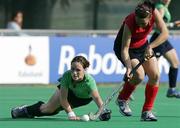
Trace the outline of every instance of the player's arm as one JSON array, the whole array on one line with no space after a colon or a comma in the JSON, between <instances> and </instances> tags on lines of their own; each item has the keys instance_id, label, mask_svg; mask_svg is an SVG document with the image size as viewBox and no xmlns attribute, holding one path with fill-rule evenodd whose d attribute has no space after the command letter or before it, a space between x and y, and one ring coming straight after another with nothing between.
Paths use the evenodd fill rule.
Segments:
<instances>
[{"instance_id":1,"label":"player's arm","mask_svg":"<svg viewBox=\"0 0 180 128\"><path fill-rule=\"evenodd\" d=\"M160 8L158 9L157 9L162 17L163 19L165 12L164 8Z\"/></svg>"},{"instance_id":2,"label":"player's arm","mask_svg":"<svg viewBox=\"0 0 180 128\"><path fill-rule=\"evenodd\" d=\"M111 117L111 110L107 108L103 107L103 102L101 98L97 89L93 90L91 94L94 101L98 107L100 109L95 113L98 114L96 113L101 112L99 116L99 119L102 121L106 121L110 119Z\"/></svg>"},{"instance_id":3,"label":"player's arm","mask_svg":"<svg viewBox=\"0 0 180 128\"><path fill-rule=\"evenodd\" d=\"M92 89L91 95L93 99L94 103L95 102L99 109L102 107L103 103L102 99L101 98L97 89L93 90Z\"/></svg>"},{"instance_id":4,"label":"player's arm","mask_svg":"<svg viewBox=\"0 0 180 128\"><path fill-rule=\"evenodd\" d=\"M127 68L126 74L127 78L130 78L130 75L129 77L130 72L132 69L131 62L129 54L129 48L131 40L131 32L128 26L127 26L125 23L124 28L122 39L121 55L122 58L126 68Z\"/></svg>"},{"instance_id":5,"label":"player's arm","mask_svg":"<svg viewBox=\"0 0 180 128\"><path fill-rule=\"evenodd\" d=\"M168 34L168 30L167 27L165 23L166 22L164 22L162 17L158 10L156 9L154 10L155 20L155 24L157 28L160 32L160 34L150 45L151 48L154 48L161 44L166 40L167 40L169 32Z\"/></svg>"},{"instance_id":6,"label":"player's arm","mask_svg":"<svg viewBox=\"0 0 180 128\"><path fill-rule=\"evenodd\" d=\"M166 25L168 28L179 27L180 27L180 21L178 19L177 21L166 23ZM160 14L162 17L163 19L165 12L164 8L159 8L158 10Z\"/></svg>"},{"instance_id":7,"label":"player's arm","mask_svg":"<svg viewBox=\"0 0 180 128\"><path fill-rule=\"evenodd\" d=\"M68 115L68 118L71 120L78 120L78 116L77 118L71 107L67 99L68 95L68 89L62 86L60 90L60 103L61 105L64 109Z\"/></svg>"}]
</instances>

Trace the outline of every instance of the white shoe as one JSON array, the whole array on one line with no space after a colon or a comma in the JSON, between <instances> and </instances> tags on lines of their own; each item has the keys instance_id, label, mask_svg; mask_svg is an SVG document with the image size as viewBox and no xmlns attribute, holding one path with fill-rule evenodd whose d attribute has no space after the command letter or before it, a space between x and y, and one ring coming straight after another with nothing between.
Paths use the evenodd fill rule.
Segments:
<instances>
[{"instance_id":1,"label":"white shoe","mask_svg":"<svg viewBox=\"0 0 180 128\"><path fill-rule=\"evenodd\" d=\"M117 99L116 102L117 106L118 104L119 110L119 111L122 115L127 116L132 116L132 112L127 101L123 100L121 100Z\"/></svg>"}]
</instances>

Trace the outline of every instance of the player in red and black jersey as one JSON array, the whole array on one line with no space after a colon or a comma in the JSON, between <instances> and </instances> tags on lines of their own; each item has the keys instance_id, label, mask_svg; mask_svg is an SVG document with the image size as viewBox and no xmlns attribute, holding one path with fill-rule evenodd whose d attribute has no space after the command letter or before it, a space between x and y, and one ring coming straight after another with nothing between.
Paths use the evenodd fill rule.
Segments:
<instances>
[{"instance_id":1,"label":"player in red and black jersey","mask_svg":"<svg viewBox=\"0 0 180 128\"><path fill-rule=\"evenodd\" d=\"M156 47L162 43L167 39L168 35L168 31L166 26L161 16L158 11L154 7L154 5L149 2L145 1L145 2L141 3L136 7L134 12L128 15L125 19L119 31L115 40L114 46L114 50L117 57L124 65L127 69L125 75L129 79L125 83L122 90L121 90L117 99L117 103L119 107L122 114L126 116L131 116L132 114L131 110L128 105L128 100L130 96L140 82L143 80L146 73L149 79L146 86L145 95L145 101L142 110L141 121L157 121L156 116L152 112L153 105L158 91L159 81L160 74L159 73L157 59L154 57L150 58L153 54L152 48ZM147 38L148 35L152 30L155 23L161 34L150 44L148 43ZM143 60L144 58L148 59L139 67L134 75L130 75L132 68L136 66L139 62Z\"/></svg>"}]
</instances>

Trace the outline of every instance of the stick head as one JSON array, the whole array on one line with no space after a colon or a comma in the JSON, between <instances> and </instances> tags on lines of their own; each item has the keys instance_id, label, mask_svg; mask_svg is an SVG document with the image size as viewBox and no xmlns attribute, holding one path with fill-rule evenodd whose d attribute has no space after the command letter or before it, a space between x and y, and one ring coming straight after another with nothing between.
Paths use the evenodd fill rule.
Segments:
<instances>
[{"instance_id":1,"label":"stick head","mask_svg":"<svg viewBox=\"0 0 180 128\"><path fill-rule=\"evenodd\" d=\"M107 121L111 119L111 115L112 111L109 109L105 108L101 114L100 113L99 119L102 121Z\"/></svg>"}]
</instances>

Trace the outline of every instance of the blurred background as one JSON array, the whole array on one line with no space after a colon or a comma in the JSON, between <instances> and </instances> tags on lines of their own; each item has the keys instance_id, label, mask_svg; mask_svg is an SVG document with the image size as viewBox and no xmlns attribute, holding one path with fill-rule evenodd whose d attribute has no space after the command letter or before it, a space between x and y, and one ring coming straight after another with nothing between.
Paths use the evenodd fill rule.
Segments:
<instances>
[{"instance_id":1,"label":"blurred background","mask_svg":"<svg viewBox=\"0 0 180 128\"><path fill-rule=\"evenodd\" d=\"M1 18L0 27L2 28L6 28L6 24L10 19L14 11L19 10L23 11L24 17L23 28L26 29L72 29L91 29L95 30L100 29L106 30L113 29L118 29L123 19L128 13L132 11L137 4L138 0L0 0L0 20ZM170 7L169 6L172 16L172 20L180 19L180 15L176 12L180 12L180 8L177 7L177 5L180 5L180 0L172 0Z\"/></svg>"},{"instance_id":2,"label":"blurred background","mask_svg":"<svg viewBox=\"0 0 180 128\"><path fill-rule=\"evenodd\" d=\"M88 71L93 75L98 83L114 83L122 81L125 70L124 66L118 61L113 51L113 44L118 30L125 17L131 12L132 12L140 0L0 0L0 57L2 61L0 64L0 84L34 84L38 83L43 84L52 84L56 83L58 78L67 70L70 69L70 62L73 57L79 54L83 54L89 60L91 64ZM170 31L169 39L174 47L177 51L180 57L179 45L180 39L180 29L173 27ZM159 65L161 76L161 82L168 82L169 63L162 57L160 58ZM169 9L172 15L172 21L179 20L180 16L179 14L180 10L179 6L180 2L179 0L172 0ZM21 12L15 16L15 12L19 12ZM178 82L180 81L180 77L178 77Z\"/></svg>"}]
</instances>

